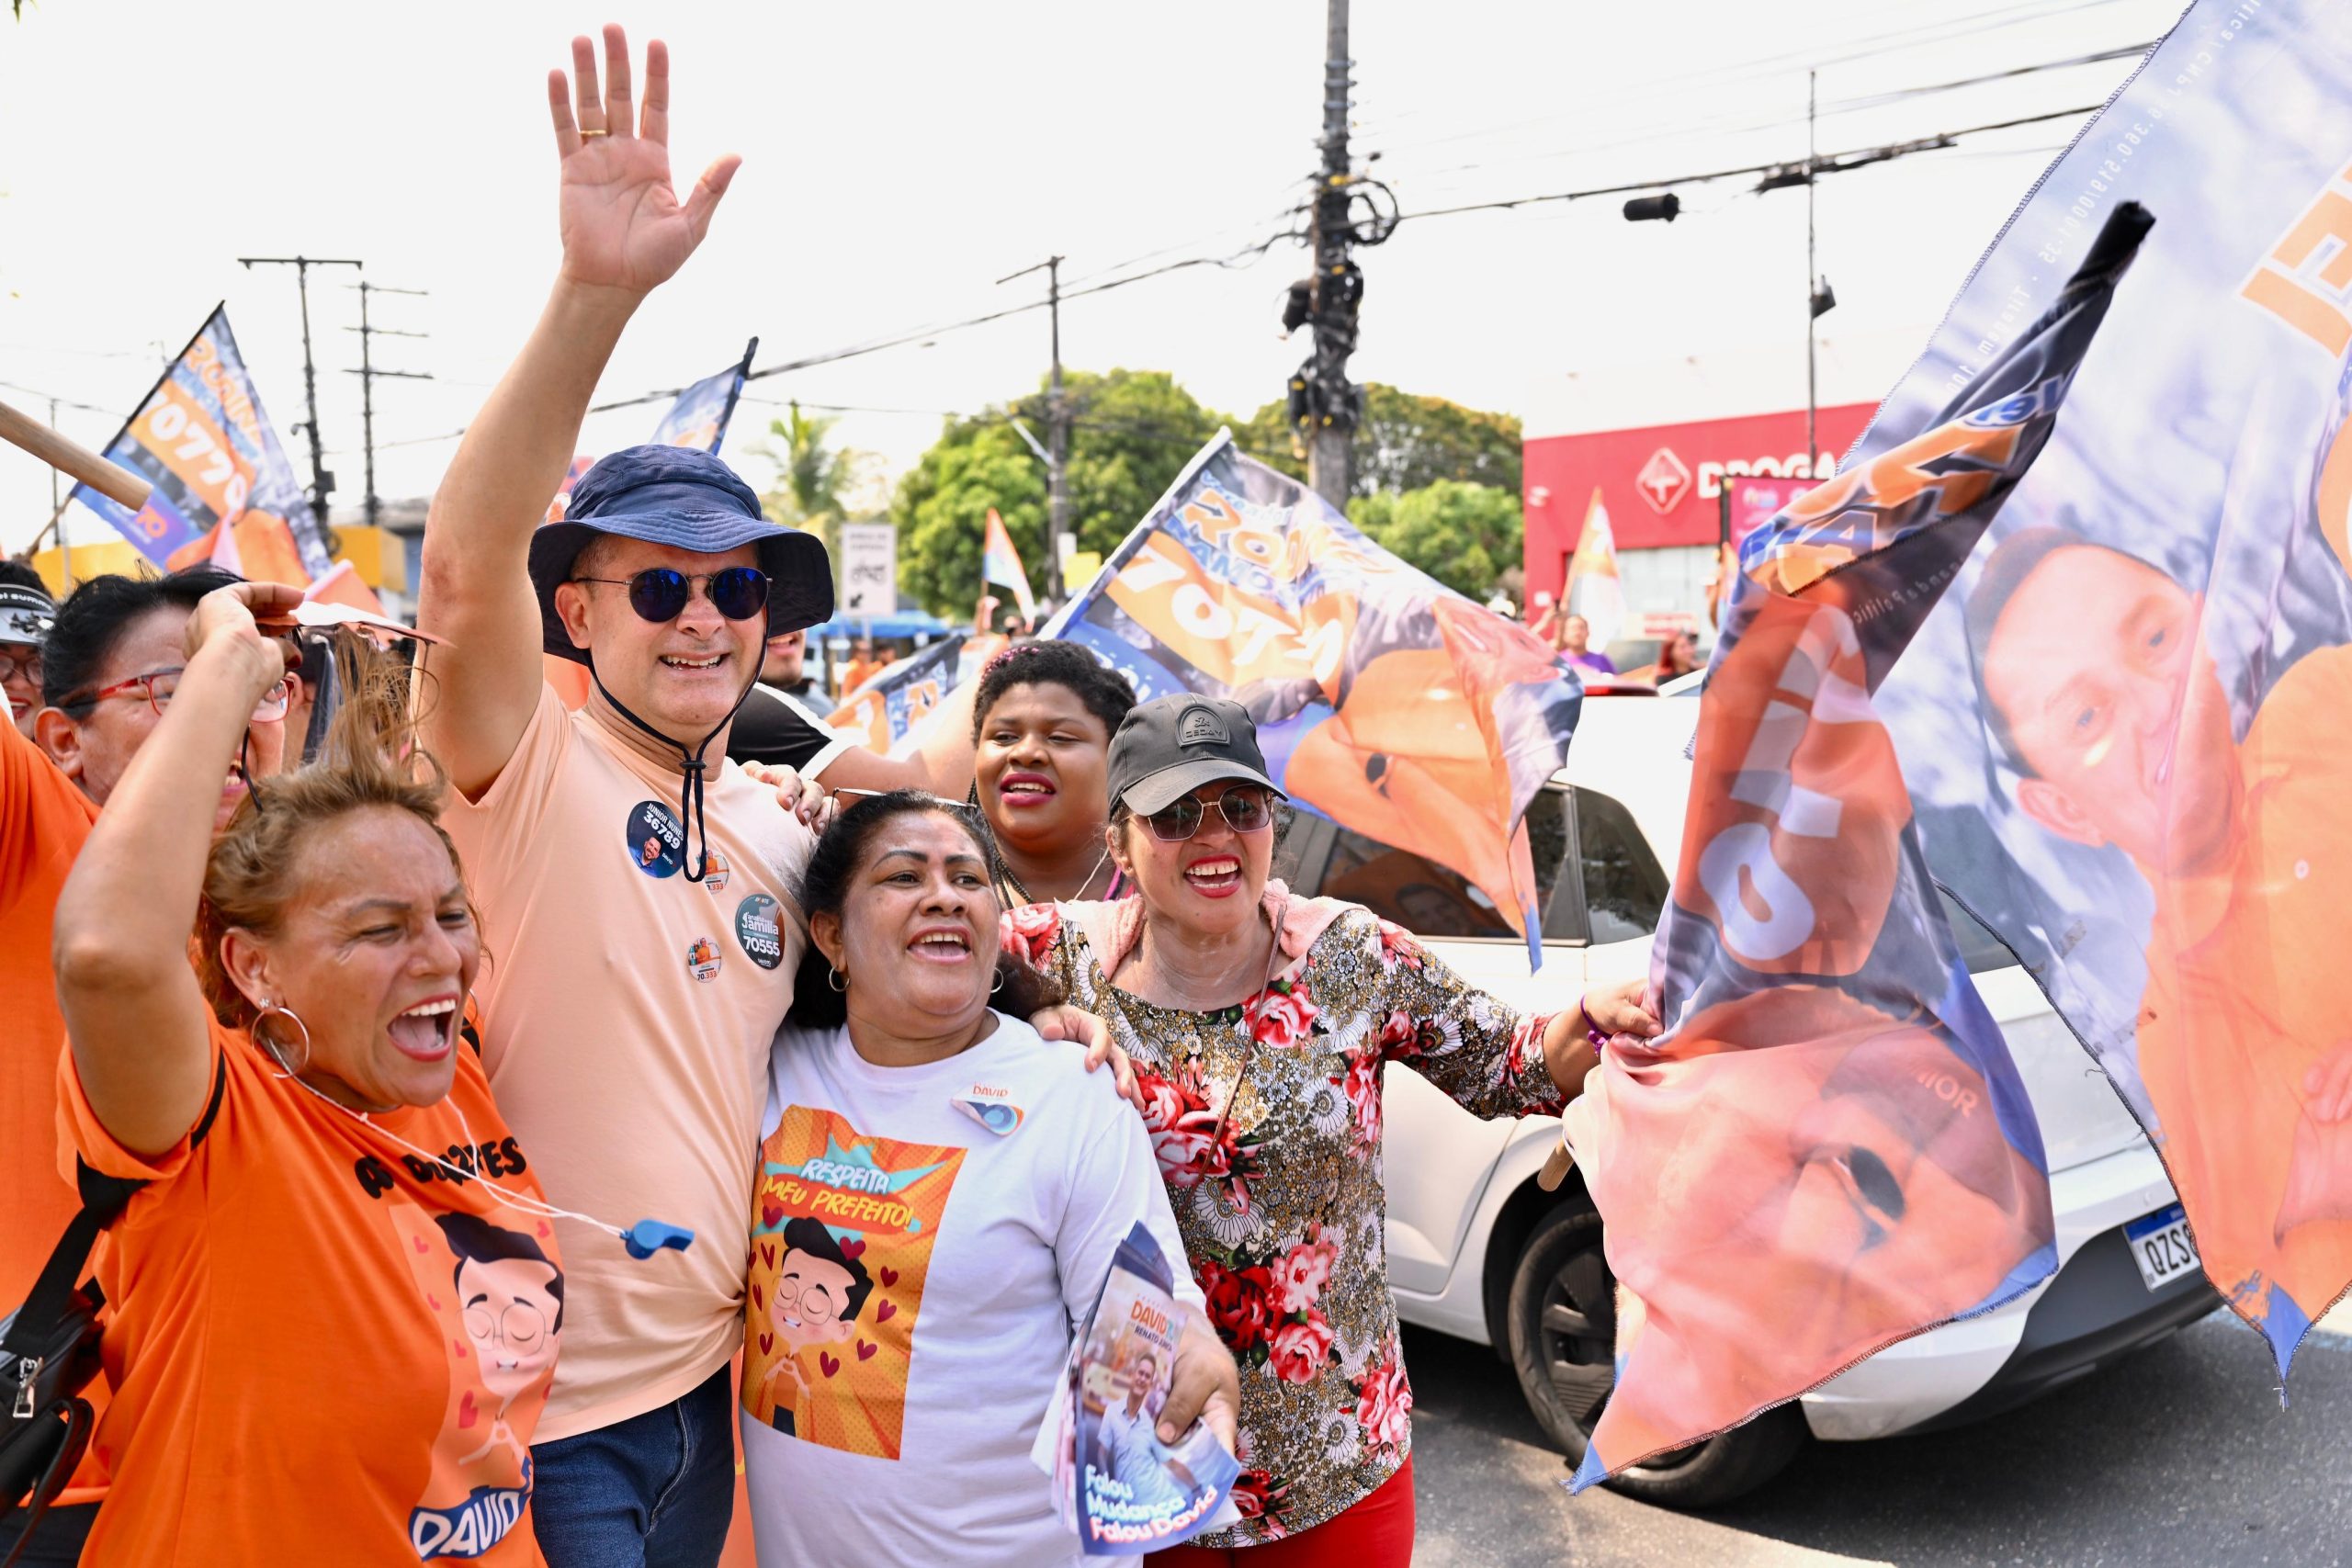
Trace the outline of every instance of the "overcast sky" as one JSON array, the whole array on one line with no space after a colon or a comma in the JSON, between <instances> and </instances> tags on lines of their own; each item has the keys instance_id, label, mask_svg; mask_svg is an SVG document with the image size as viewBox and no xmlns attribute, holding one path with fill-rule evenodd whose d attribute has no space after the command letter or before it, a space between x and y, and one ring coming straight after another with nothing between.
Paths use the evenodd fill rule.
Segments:
<instances>
[{"instance_id":1,"label":"overcast sky","mask_svg":"<svg viewBox=\"0 0 2352 1568\"><path fill-rule=\"evenodd\" d=\"M555 266L555 159L540 83L572 35L610 18L673 46L674 163L684 184L724 150L746 159L701 254L642 310L605 378L607 399L677 385L725 366L755 333L766 365L1017 304L1038 280L990 281L1058 251L1071 285L1192 255L1226 255L1289 229L1317 154L1323 0L1194 0L1189 4L630 4L589 10L527 0L357 6L309 0L31 0L0 32L0 397L46 418L45 393L108 412L62 411L61 428L93 446L106 440L214 302L223 298L280 434L303 416L299 322L291 268L240 269L239 254L361 257L370 282L431 293L379 300L378 323L432 334L379 341L379 362L439 378L378 384L379 494L428 494L462 426L531 321ZM1856 107L1856 100L2153 40L2175 19L2174 0L1648 0L1630 6L1355 0L1356 145L1409 212L1804 156L1806 65L1819 65L1824 153L2103 101L2132 64L2118 59ZM1615 197L1411 221L1362 261L1368 280L1357 377L1518 412L1542 378L1563 370L1784 343L1802 396L1804 193L1752 194L1753 179L1684 186L1676 224L1626 224ZM1964 138L1961 146L1822 181L1819 264L1840 300L1825 331L1926 330L2077 118ZM1245 414L1279 393L1306 344L1278 340L1280 298L1304 254L1283 241L1250 266L1193 268L1065 307L1066 364L1169 369L1211 407ZM753 385L754 395L874 411L845 413L837 435L903 468L935 437L941 412L971 410L1035 387L1046 361L1040 312ZM347 268L312 275L321 413L341 504L362 495L356 300ZM0 546L18 547L50 515L48 469L0 446ZM658 408L593 416L583 451L643 440ZM757 484L766 467L744 451L776 409L746 405L728 446Z\"/></svg>"}]
</instances>

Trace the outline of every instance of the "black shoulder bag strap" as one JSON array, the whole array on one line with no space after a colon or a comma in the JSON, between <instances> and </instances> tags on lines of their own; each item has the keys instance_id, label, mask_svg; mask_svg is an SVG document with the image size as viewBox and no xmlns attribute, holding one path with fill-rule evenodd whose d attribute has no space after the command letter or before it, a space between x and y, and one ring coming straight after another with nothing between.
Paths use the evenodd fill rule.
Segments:
<instances>
[{"instance_id":1,"label":"black shoulder bag strap","mask_svg":"<svg viewBox=\"0 0 2352 1568\"><path fill-rule=\"evenodd\" d=\"M80 1459L90 1432L89 1405L76 1396L95 1371L95 1313L105 1302L95 1281L83 1285L80 1276L99 1232L119 1218L145 1180L107 1176L77 1157L76 1181L83 1206L69 1223L0 1341L0 1363L11 1375L0 1378L0 1456L17 1461L26 1456L8 1452L21 1440L32 1445L42 1466L29 1481L22 1533L6 1560L11 1563ZM190 1135L191 1145L202 1143L215 1122L226 1090L226 1062L220 1061L205 1111ZM58 1423L53 1435L37 1430L46 1420ZM17 1498L0 1498L0 1509L14 1506Z\"/></svg>"}]
</instances>

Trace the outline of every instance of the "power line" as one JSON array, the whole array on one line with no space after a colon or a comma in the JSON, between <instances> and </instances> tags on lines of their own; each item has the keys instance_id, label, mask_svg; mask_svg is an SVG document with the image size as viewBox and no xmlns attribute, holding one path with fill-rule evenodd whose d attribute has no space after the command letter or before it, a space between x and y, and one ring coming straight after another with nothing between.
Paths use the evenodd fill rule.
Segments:
<instances>
[{"instance_id":1,"label":"power line","mask_svg":"<svg viewBox=\"0 0 2352 1568\"><path fill-rule=\"evenodd\" d=\"M1806 183L1807 160L1768 163L1708 172L1400 213L1397 221L1488 210L1508 210L1526 206L1645 191L1758 175L1788 185ZM1809 163L1817 173L1835 173L1951 146L1962 137L2097 113L2102 106L2097 104L1978 125L1904 141L1825 155ZM1780 188L1780 184L1767 184L1758 188Z\"/></svg>"},{"instance_id":2,"label":"power line","mask_svg":"<svg viewBox=\"0 0 2352 1568\"><path fill-rule=\"evenodd\" d=\"M2063 4L2021 3L1937 21L1856 40L1857 47L1843 53L1815 57L1810 47L1673 77L1638 83L1613 96L1581 98L1574 108L1499 124L1473 128L1389 150L1406 151L1497 135L1579 118L1597 110L1654 100L1660 93L1672 89L1714 89L1770 79L1795 71L1815 70L1939 43L1950 42L2113 4L2119 0L2069 0Z\"/></svg>"},{"instance_id":3,"label":"power line","mask_svg":"<svg viewBox=\"0 0 2352 1568\"><path fill-rule=\"evenodd\" d=\"M1647 135L1612 139L1605 148L1571 147L1430 168L1404 170L1404 175L1414 179L1437 177L1505 166L1551 162L1601 151L1615 152L1629 147L1706 137L1738 136L1805 123L1808 117L1776 113L1757 119L1731 112L1708 120L1685 121ZM1864 111L1957 90L2054 71L2141 57L2154 46L2154 39L2052 61L1939 83L1927 84L1833 101L1821 106L1817 118ZM1393 166L1385 171L1393 181L1401 177Z\"/></svg>"},{"instance_id":4,"label":"power line","mask_svg":"<svg viewBox=\"0 0 2352 1568\"><path fill-rule=\"evenodd\" d=\"M61 407L101 415L119 421L120 417L118 412L81 402L36 389L0 379L0 388L29 397L46 400Z\"/></svg>"}]
</instances>

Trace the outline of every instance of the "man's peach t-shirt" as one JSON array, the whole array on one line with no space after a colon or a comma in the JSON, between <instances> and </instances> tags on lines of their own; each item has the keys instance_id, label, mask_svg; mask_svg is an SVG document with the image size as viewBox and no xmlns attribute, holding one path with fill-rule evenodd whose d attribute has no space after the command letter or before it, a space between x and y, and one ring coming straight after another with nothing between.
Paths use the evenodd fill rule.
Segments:
<instances>
[{"instance_id":1,"label":"man's peach t-shirt","mask_svg":"<svg viewBox=\"0 0 2352 1568\"><path fill-rule=\"evenodd\" d=\"M694 1230L692 1247L635 1261L616 1248L576 1249L568 1269L564 1352L538 1437L544 1441L597 1429L674 1401L726 1365L739 1343L752 1179L769 1050L788 1003L804 939L791 892L813 842L808 831L730 761L712 769L705 806L713 860L705 882L690 881L677 754L631 732L597 700L573 714L547 687L512 760L477 802L453 796L445 816L480 910L487 958L476 986L490 1084L555 1203L625 1225L650 1217Z\"/></svg>"}]
</instances>

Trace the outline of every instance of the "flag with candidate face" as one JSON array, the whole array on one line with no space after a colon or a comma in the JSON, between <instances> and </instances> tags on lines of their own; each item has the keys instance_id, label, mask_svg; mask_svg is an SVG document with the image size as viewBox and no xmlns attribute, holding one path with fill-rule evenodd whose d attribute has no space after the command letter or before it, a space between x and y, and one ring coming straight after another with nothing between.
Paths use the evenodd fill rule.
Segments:
<instances>
[{"instance_id":1,"label":"flag with candidate face","mask_svg":"<svg viewBox=\"0 0 2352 1568\"><path fill-rule=\"evenodd\" d=\"M154 484L155 502L137 513L85 486L77 486L72 495L107 520L159 569L180 550L225 523L234 525L255 514L280 522L288 529L307 580L330 569L330 553L321 527L260 401L222 306L218 306L105 450L106 457Z\"/></svg>"},{"instance_id":2,"label":"flag with candidate face","mask_svg":"<svg viewBox=\"0 0 2352 1568\"><path fill-rule=\"evenodd\" d=\"M1296 805L1458 874L1541 964L1541 920L1524 816L1532 799L1563 763L1582 694L1551 650L1521 626L1447 589L1373 542L1312 490L1239 454L1221 431L1043 635L1080 641L1127 676L1144 700L1187 690L1237 699L1251 713L1273 777Z\"/></svg>"},{"instance_id":3,"label":"flag with candidate face","mask_svg":"<svg viewBox=\"0 0 2352 1568\"><path fill-rule=\"evenodd\" d=\"M2030 1099L1938 904L1893 739L1871 695L1986 525L2043 447L2148 219L2120 212L2049 308L1936 412L1901 430L1883 418L1839 475L1801 497L1746 542L1702 703L1683 838L1668 910L1652 952L1652 984L1668 1031L1644 1050L1608 1053L1565 1118L1567 1143L1606 1226L1606 1255L1615 1277L1616 1378L1576 1477L1578 1485L1737 1424L1922 1328L2004 1304L2053 1272L2057 1260L2047 1160Z\"/></svg>"},{"instance_id":4,"label":"flag with candidate face","mask_svg":"<svg viewBox=\"0 0 2352 1568\"><path fill-rule=\"evenodd\" d=\"M2299 1342L2352 1280L2352 12L2314 0L2198 5L2029 198L1880 419L1896 429L2038 309L2052 276L2048 260L2130 199L2161 217L2044 455L1928 621L1881 695L1937 877L2015 953L2148 1134L2185 1210L2185 1235L2153 1201L2125 1235L2151 1293L2178 1294L2201 1269L2235 1314L2265 1335L2282 1382Z\"/></svg>"},{"instance_id":5,"label":"flag with candidate face","mask_svg":"<svg viewBox=\"0 0 2352 1568\"><path fill-rule=\"evenodd\" d=\"M703 378L680 391L650 440L653 445L694 447L717 455L745 382L758 339L753 337L741 361L723 371Z\"/></svg>"},{"instance_id":6,"label":"flag with candidate face","mask_svg":"<svg viewBox=\"0 0 2352 1568\"><path fill-rule=\"evenodd\" d=\"M904 755L918 747L930 727L928 721L948 694L977 676L989 659L1009 642L1002 635L988 634L936 642L887 666L844 697L825 721L831 728L851 734L868 749L883 755Z\"/></svg>"}]
</instances>

